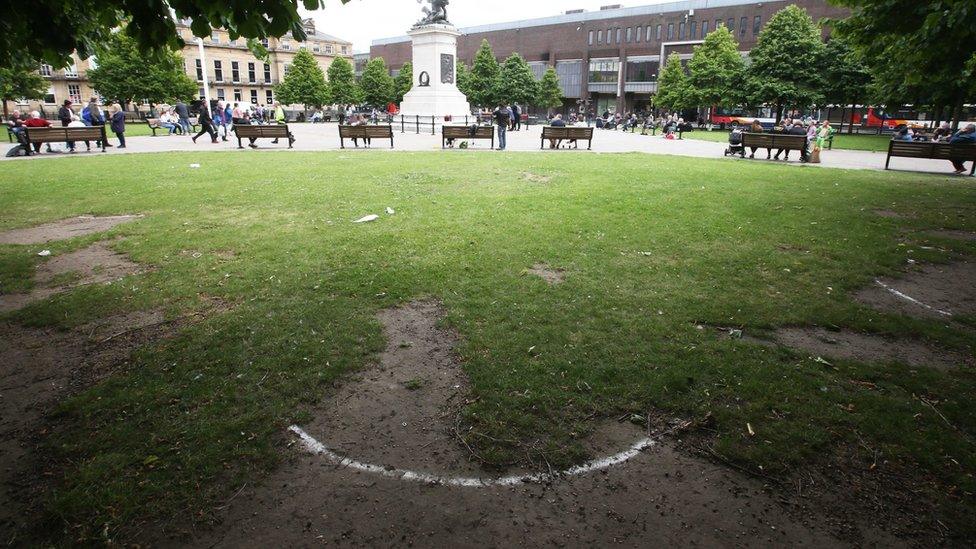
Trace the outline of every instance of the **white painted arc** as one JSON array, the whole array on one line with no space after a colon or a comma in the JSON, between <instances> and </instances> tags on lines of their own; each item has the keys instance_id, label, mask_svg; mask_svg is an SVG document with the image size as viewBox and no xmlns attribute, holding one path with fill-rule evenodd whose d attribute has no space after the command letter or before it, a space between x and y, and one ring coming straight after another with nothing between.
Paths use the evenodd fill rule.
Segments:
<instances>
[{"instance_id":1,"label":"white painted arc","mask_svg":"<svg viewBox=\"0 0 976 549\"><path fill-rule=\"evenodd\" d=\"M398 469L363 462L340 456L299 427L293 425L288 429L298 436L305 447L310 453L323 456L340 466L360 471L406 481L462 487L477 488L520 485L525 483L546 482L563 477L577 476L605 469L623 463L656 444L654 440L647 438L640 439L625 450L616 454L587 462L553 474L543 473L516 475L494 478L459 477Z\"/></svg>"},{"instance_id":2,"label":"white painted arc","mask_svg":"<svg viewBox=\"0 0 976 549\"><path fill-rule=\"evenodd\" d=\"M874 281L880 286L895 296L945 316L951 317L954 315L950 312L944 311L931 306L897 290L877 279Z\"/></svg>"}]
</instances>

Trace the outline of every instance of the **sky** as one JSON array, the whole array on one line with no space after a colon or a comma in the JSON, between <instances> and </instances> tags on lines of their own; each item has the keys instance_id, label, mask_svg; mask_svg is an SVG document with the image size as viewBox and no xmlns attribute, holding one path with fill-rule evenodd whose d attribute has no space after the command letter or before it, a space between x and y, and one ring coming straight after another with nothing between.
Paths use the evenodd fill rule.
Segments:
<instances>
[{"instance_id":1,"label":"sky","mask_svg":"<svg viewBox=\"0 0 976 549\"><path fill-rule=\"evenodd\" d=\"M422 15L422 5L416 0L353 0L344 5L338 0L326 0L326 9L313 12L305 12L305 16L311 15L315 19L317 30L351 41L354 45L353 52L367 52L373 39L404 35ZM566 10L583 9L597 12L601 6L619 4L630 7L663 3L671 0L638 0L628 3L621 0L451 0L448 9L448 17L455 26L464 27L563 14Z\"/></svg>"}]
</instances>

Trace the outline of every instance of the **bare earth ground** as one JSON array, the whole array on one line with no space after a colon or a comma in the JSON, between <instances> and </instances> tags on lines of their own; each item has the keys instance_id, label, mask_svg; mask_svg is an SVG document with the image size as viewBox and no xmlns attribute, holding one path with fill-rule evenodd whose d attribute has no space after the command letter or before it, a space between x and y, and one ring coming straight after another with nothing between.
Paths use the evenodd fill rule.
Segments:
<instances>
[{"instance_id":1,"label":"bare earth ground","mask_svg":"<svg viewBox=\"0 0 976 549\"><path fill-rule=\"evenodd\" d=\"M67 239L106 231L118 225L135 220L142 216L124 215L122 216L107 216L103 217L83 216L66 219L34 227L11 230L0 234L0 244L14 244L27 245Z\"/></svg>"},{"instance_id":2,"label":"bare earth ground","mask_svg":"<svg viewBox=\"0 0 976 549\"><path fill-rule=\"evenodd\" d=\"M961 262L945 265L919 265L897 279L882 278L877 280L875 285L867 287L855 295L857 300L873 308L890 313L946 320L952 316L976 314L976 294L973 290L976 279L976 262ZM891 289L912 298L917 302L911 301L895 294Z\"/></svg>"},{"instance_id":3,"label":"bare earth ground","mask_svg":"<svg viewBox=\"0 0 976 549\"><path fill-rule=\"evenodd\" d=\"M301 547L325 545L451 547L658 545L725 547L765 545L820 547L847 545L830 534L820 516L789 511L762 483L700 458L687 456L663 440L623 464L589 474L562 477L548 483L482 488L461 487L415 482L347 468L297 446L294 458L258 486L245 485L217 514L219 523L205 529L179 528L146 540L150 545L210 547ZM334 396L323 402L305 431L342 456L373 464L443 475L494 476L476 465L457 435L456 411L466 397L466 379L453 352L458 336L438 326L445 313L436 301L420 301L379 314L388 344L377 366L341 387ZM645 435L644 430L627 423L603 420L585 445L594 457L617 453ZM867 538L889 548L900 543L876 531Z\"/></svg>"}]
</instances>

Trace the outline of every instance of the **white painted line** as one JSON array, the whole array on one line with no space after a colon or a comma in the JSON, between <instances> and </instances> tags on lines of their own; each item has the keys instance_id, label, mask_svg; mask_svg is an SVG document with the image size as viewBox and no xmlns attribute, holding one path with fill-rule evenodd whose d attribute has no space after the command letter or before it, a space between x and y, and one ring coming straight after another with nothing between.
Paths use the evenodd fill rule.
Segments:
<instances>
[{"instance_id":1,"label":"white painted line","mask_svg":"<svg viewBox=\"0 0 976 549\"><path fill-rule=\"evenodd\" d=\"M656 444L654 440L646 438L637 441L626 450L613 455L587 462L553 474L541 473L508 476L496 478L459 477L404 470L366 463L340 456L297 426L292 426L288 429L297 435L310 453L323 456L340 466L360 471L411 482L475 488L518 485L523 483L546 482L563 477L577 476L605 469L625 462L634 457L644 450Z\"/></svg>"},{"instance_id":2,"label":"white painted line","mask_svg":"<svg viewBox=\"0 0 976 549\"><path fill-rule=\"evenodd\" d=\"M945 316L952 317L952 313L938 309L909 296L887 285L877 278L875 282L880 286L897 297L938 313Z\"/></svg>"}]
</instances>

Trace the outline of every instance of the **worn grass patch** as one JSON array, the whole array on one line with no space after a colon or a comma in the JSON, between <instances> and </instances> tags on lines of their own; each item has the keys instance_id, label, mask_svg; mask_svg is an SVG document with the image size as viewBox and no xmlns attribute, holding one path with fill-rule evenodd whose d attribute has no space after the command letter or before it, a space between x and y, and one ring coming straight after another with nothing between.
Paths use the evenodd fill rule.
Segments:
<instances>
[{"instance_id":1,"label":"worn grass patch","mask_svg":"<svg viewBox=\"0 0 976 549\"><path fill-rule=\"evenodd\" d=\"M206 517L216 502L279 462L287 424L302 420L345 373L365 368L385 346L376 312L429 295L443 302L449 325L462 336L457 352L470 381L471 400L462 411L470 445L490 466L534 460L560 466L579 458L575 437L595 418L658 410L680 417L714 417L714 452L743 468L773 476L816 464L830 450L863 440L892 463L934 479L930 496L952 512L936 512L956 532L971 536L973 524L955 517L972 516L976 463L976 378L971 368L943 371L837 360L829 368L793 352L724 341L694 327L703 324L769 329L789 325L834 326L892 337L916 337L959 352L974 352L974 335L958 325L870 310L849 297L877 277L895 274L911 258L945 262L974 252L972 242L945 240L938 249L923 250L903 236L933 229L976 231L976 189L941 176L819 169L643 155L456 155L401 153L344 156L340 153L254 153L238 168L222 153L177 153L9 162L0 174L0 231L81 215L142 213L146 218L114 228L118 251L155 269L114 284L81 287L6 316L13 321L36 326L77 326L120 312L216 298L240 304L228 314L187 327L177 337L136 355L134 366L62 404L42 445L59 482L42 498L42 535L54 542L124 540L144 521L180 514ZM0 292L25 290L37 259L35 246L0 245ZM545 285L523 271L542 259L573 274L560 285ZM560 185L526 185L522 173L558 173ZM397 213L363 226L350 221L389 207ZM93 240L49 244L56 254L79 249ZM899 218L877 216L881 209L907 214Z\"/></svg>"}]
</instances>

